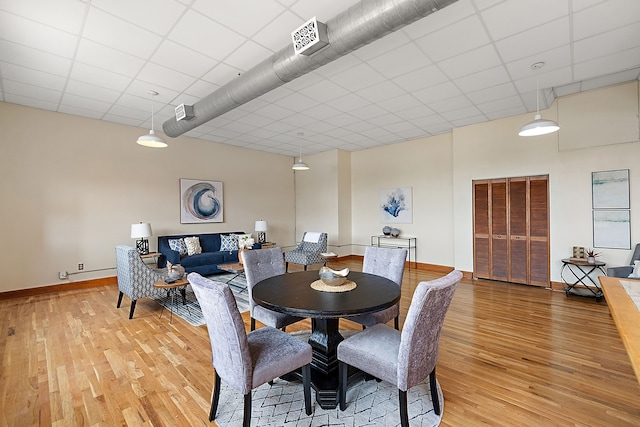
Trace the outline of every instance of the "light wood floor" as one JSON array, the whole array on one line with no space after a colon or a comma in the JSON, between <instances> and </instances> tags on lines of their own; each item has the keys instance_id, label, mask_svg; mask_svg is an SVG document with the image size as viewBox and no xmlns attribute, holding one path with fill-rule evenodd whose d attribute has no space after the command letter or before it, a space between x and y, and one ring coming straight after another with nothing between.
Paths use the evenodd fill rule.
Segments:
<instances>
[{"instance_id":1,"label":"light wood floor","mask_svg":"<svg viewBox=\"0 0 640 427\"><path fill-rule=\"evenodd\" d=\"M210 346L205 327L194 327L175 316L171 326L166 315L159 319L160 307L148 298L139 300L134 320L128 320L129 300L125 298L122 309L115 309L118 288L114 285L0 300L0 426L76 426L84 425L199 426L212 425L207 420L213 376ZM533 287L465 279L456 292L443 329L437 373L445 399L442 426L640 426L640 389L606 304ZM443 274L411 269L404 273L402 312L404 317L416 284ZM332 267L360 269L361 261L335 262ZM310 329L309 320L288 329ZM356 327L343 321L342 328Z\"/></svg>"}]
</instances>

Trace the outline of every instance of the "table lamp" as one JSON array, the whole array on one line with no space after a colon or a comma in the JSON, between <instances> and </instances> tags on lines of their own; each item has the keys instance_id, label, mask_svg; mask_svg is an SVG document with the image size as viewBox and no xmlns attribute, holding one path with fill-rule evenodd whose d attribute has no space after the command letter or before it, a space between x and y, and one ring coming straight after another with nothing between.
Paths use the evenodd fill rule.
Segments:
<instances>
[{"instance_id":1,"label":"table lamp","mask_svg":"<svg viewBox=\"0 0 640 427\"><path fill-rule=\"evenodd\" d=\"M149 246L147 238L151 236L152 232L151 227L149 223L141 223L131 225L131 239L140 239L136 241L136 248L140 255L145 255L149 253Z\"/></svg>"},{"instance_id":2,"label":"table lamp","mask_svg":"<svg viewBox=\"0 0 640 427\"><path fill-rule=\"evenodd\" d=\"M266 241L267 221L262 220L259 220L255 221L255 230L257 235L257 239L258 243L265 243Z\"/></svg>"}]
</instances>

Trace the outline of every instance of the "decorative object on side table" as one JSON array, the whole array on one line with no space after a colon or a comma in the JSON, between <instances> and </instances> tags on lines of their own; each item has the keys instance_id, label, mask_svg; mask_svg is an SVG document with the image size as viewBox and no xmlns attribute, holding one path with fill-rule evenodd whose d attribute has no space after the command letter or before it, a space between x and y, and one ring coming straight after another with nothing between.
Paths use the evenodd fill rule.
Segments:
<instances>
[{"instance_id":1,"label":"decorative object on side table","mask_svg":"<svg viewBox=\"0 0 640 427\"><path fill-rule=\"evenodd\" d=\"M394 237L398 237L400 234L400 230L397 228L392 228L390 232L391 236Z\"/></svg>"},{"instance_id":2,"label":"decorative object on side table","mask_svg":"<svg viewBox=\"0 0 640 427\"><path fill-rule=\"evenodd\" d=\"M382 231L385 236L389 236L391 233L391 227L387 226L385 226Z\"/></svg>"},{"instance_id":3,"label":"decorative object on side table","mask_svg":"<svg viewBox=\"0 0 640 427\"><path fill-rule=\"evenodd\" d=\"M152 232L151 227L149 223L141 223L131 225L131 239L140 239L136 241L136 249L140 255L145 255L149 254L149 246L147 238L151 236Z\"/></svg>"},{"instance_id":4,"label":"decorative object on side table","mask_svg":"<svg viewBox=\"0 0 640 427\"><path fill-rule=\"evenodd\" d=\"M327 285L332 286L339 286L343 284L347 280L347 276L349 273L349 267L339 271L333 270L325 266L320 268L319 273L320 280Z\"/></svg>"},{"instance_id":5,"label":"decorative object on side table","mask_svg":"<svg viewBox=\"0 0 640 427\"><path fill-rule=\"evenodd\" d=\"M587 262L590 264L595 264L595 258L601 254L599 253L598 253L593 249L591 248L586 251L587 258Z\"/></svg>"},{"instance_id":6,"label":"decorative object on side table","mask_svg":"<svg viewBox=\"0 0 640 427\"><path fill-rule=\"evenodd\" d=\"M255 242L253 238L249 234L245 234L238 237L238 260L239 264L243 265L242 254L243 251L251 249L253 245Z\"/></svg>"},{"instance_id":7,"label":"decorative object on side table","mask_svg":"<svg viewBox=\"0 0 640 427\"><path fill-rule=\"evenodd\" d=\"M169 262L167 262L168 284L170 280L171 281L175 281L183 278L185 274L185 269L179 264L172 264Z\"/></svg>"}]
</instances>

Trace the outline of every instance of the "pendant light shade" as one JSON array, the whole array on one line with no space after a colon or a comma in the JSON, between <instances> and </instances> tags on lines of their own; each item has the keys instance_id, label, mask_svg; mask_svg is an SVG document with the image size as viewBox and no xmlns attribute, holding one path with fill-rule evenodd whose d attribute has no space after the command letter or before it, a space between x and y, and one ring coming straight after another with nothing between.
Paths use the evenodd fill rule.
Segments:
<instances>
[{"instance_id":1,"label":"pendant light shade","mask_svg":"<svg viewBox=\"0 0 640 427\"><path fill-rule=\"evenodd\" d=\"M299 159L297 162L296 161L292 167L293 170L299 171L308 170L310 169L308 165L304 162L302 161L301 154L301 146L300 149L300 154Z\"/></svg>"},{"instance_id":2,"label":"pendant light shade","mask_svg":"<svg viewBox=\"0 0 640 427\"><path fill-rule=\"evenodd\" d=\"M536 136L543 135L555 132L560 129L559 125L555 121L542 118L539 111L539 91L538 82L536 82L536 103L537 105L536 114L533 121L523 126L519 132L519 136ZM532 65L530 69L539 70L544 66L544 62L537 62Z\"/></svg>"},{"instance_id":3,"label":"pendant light shade","mask_svg":"<svg viewBox=\"0 0 640 427\"><path fill-rule=\"evenodd\" d=\"M164 148L169 145L161 138L155 134L154 127L154 106L153 97L159 94L154 91L149 91L149 93L152 97L152 106L151 129L149 133L141 136L137 139L137 143L144 146L154 148Z\"/></svg>"},{"instance_id":4,"label":"pendant light shade","mask_svg":"<svg viewBox=\"0 0 640 427\"><path fill-rule=\"evenodd\" d=\"M529 123L522 127L519 133L520 136L535 136L547 134L552 133L559 130L559 125L555 121L542 118L540 114L536 114L533 121Z\"/></svg>"}]
</instances>

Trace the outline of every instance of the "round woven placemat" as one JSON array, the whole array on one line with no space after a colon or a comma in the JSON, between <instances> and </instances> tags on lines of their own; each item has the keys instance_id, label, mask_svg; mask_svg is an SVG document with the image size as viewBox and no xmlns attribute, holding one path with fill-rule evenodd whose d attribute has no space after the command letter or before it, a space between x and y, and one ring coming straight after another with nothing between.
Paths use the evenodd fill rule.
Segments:
<instances>
[{"instance_id":1,"label":"round woven placemat","mask_svg":"<svg viewBox=\"0 0 640 427\"><path fill-rule=\"evenodd\" d=\"M331 286L326 284L321 280L317 280L312 282L310 286L314 289L319 291L330 292L344 292L349 291L356 288L357 284L354 282L349 280L345 281L342 285L338 286Z\"/></svg>"}]
</instances>

